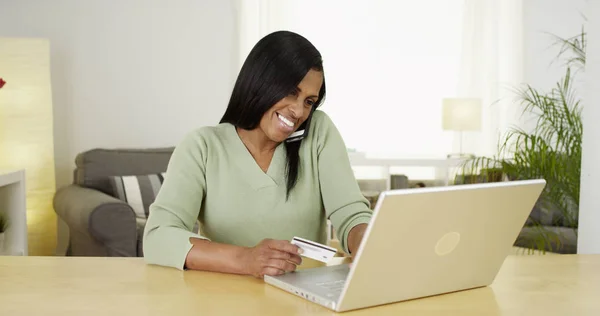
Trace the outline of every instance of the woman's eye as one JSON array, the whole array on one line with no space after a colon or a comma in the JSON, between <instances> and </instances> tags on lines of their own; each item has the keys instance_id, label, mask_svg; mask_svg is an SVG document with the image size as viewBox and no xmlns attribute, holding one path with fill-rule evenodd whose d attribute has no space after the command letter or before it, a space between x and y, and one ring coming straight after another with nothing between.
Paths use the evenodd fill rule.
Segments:
<instances>
[{"instance_id":1,"label":"woman's eye","mask_svg":"<svg viewBox=\"0 0 600 316\"><path fill-rule=\"evenodd\" d=\"M309 100L306 101L306 104L312 107L315 103L314 101L309 99Z\"/></svg>"}]
</instances>

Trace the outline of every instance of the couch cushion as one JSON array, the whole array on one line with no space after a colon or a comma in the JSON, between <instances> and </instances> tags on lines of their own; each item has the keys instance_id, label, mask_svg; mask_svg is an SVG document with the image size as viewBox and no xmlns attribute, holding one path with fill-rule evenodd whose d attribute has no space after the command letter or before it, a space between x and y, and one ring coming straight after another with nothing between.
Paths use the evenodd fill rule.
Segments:
<instances>
[{"instance_id":1,"label":"couch cushion","mask_svg":"<svg viewBox=\"0 0 600 316\"><path fill-rule=\"evenodd\" d=\"M539 199L534 206L531 213L526 222L526 226L531 226L540 225L549 226L568 227L572 228L576 226L577 220L571 221L561 212L559 208L549 203L543 203L541 199ZM574 204L571 209L575 210L577 208ZM574 215L573 218L577 218Z\"/></svg>"},{"instance_id":2,"label":"couch cushion","mask_svg":"<svg viewBox=\"0 0 600 316\"><path fill-rule=\"evenodd\" d=\"M76 167L74 174L74 183L86 187L96 189L112 196L115 196L109 181L109 176L138 175L158 174L166 171L168 163L175 147L169 147L167 148L139 149L95 149L80 153L75 159Z\"/></svg>"}]
</instances>

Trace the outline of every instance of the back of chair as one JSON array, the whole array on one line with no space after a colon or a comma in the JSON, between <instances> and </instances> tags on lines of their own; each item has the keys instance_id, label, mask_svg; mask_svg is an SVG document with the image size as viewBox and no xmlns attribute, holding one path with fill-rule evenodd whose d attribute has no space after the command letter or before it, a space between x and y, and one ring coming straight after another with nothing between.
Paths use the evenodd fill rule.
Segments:
<instances>
[{"instance_id":1,"label":"back of chair","mask_svg":"<svg viewBox=\"0 0 600 316\"><path fill-rule=\"evenodd\" d=\"M165 172L170 158L175 147L169 147L167 148L129 149L94 149L78 154L75 160L76 166L74 173L74 183L81 186L98 190L115 197L115 195L109 180L109 176L143 175L154 174Z\"/></svg>"}]
</instances>

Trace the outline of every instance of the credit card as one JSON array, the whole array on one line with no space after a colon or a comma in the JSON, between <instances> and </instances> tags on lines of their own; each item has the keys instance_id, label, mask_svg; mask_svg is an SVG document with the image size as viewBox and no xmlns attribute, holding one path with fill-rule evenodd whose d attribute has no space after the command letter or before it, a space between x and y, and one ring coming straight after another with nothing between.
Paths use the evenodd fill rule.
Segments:
<instances>
[{"instance_id":1,"label":"credit card","mask_svg":"<svg viewBox=\"0 0 600 316\"><path fill-rule=\"evenodd\" d=\"M297 237L293 237L291 243L297 246L303 250L302 256L306 257L326 263L333 258L336 253L337 253L337 249L328 246L312 241L303 238Z\"/></svg>"}]
</instances>

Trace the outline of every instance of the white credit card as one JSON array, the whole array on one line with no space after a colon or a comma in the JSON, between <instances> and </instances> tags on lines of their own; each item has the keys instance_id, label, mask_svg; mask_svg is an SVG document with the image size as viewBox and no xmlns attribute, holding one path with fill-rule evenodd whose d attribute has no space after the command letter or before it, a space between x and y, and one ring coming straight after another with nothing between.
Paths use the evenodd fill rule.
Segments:
<instances>
[{"instance_id":1,"label":"white credit card","mask_svg":"<svg viewBox=\"0 0 600 316\"><path fill-rule=\"evenodd\" d=\"M337 249L315 242L303 238L297 237L293 237L291 243L297 246L303 250L301 255L312 259L327 263L328 261L332 259L337 252Z\"/></svg>"}]
</instances>

